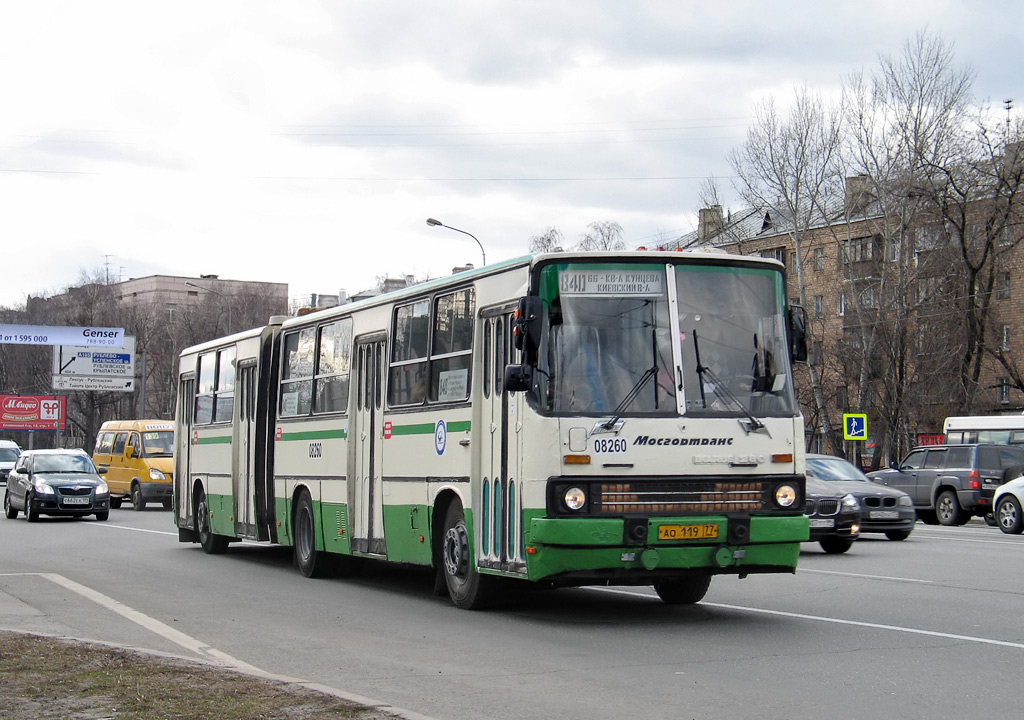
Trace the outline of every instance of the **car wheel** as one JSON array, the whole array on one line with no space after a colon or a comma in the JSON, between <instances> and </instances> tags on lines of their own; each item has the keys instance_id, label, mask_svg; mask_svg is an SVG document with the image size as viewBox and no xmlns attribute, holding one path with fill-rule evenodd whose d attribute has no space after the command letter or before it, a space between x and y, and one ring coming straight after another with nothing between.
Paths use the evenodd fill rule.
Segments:
<instances>
[{"instance_id":1,"label":"car wheel","mask_svg":"<svg viewBox=\"0 0 1024 720\"><path fill-rule=\"evenodd\" d=\"M824 537L819 540L819 544L826 553L831 554L839 554L847 552L852 546L854 541L850 538L838 537Z\"/></svg>"},{"instance_id":2,"label":"car wheel","mask_svg":"<svg viewBox=\"0 0 1024 720\"><path fill-rule=\"evenodd\" d=\"M986 513L983 517L984 522L991 527L995 527L997 524L996 520L994 516L994 513L990 512L991 513Z\"/></svg>"},{"instance_id":3,"label":"car wheel","mask_svg":"<svg viewBox=\"0 0 1024 720\"><path fill-rule=\"evenodd\" d=\"M950 490L946 490L940 493L936 501L935 510L939 523L945 526L956 526L963 525L966 521L966 515L960 506L955 493Z\"/></svg>"},{"instance_id":4,"label":"car wheel","mask_svg":"<svg viewBox=\"0 0 1024 720\"><path fill-rule=\"evenodd\" d=\"M145 510L146 502L142 494L141 487L140 485L136 483L131 487L131 500L132 506L135 511L141 511Z\"/></svg>"},{"instance_id":5,"label":"car wheel","mask_svg":"<svg viewBox=\"0 0 1024 720\"><path fill-rule=\"evenodd\" d=\"M890 540L897 541L902 541L907 539L911 534L912 530L895 530L891 531L886 531L885 533L886 537Z\"/></svg>"},{"instance_id":6,"label":"car wheel","mask_svg":"<svg viewBox=\"0 0 1024 720\"><path fill-rule=\"evenodd\" d=\"M935 525L940 524L934 510L917 510L917 517L921 520L923 524L930 525Z\"/></svg>"},{"instance_id":7,"label":"car wheel","mask_svg":"<svg viewBox=\"0 0 1024 720\"><path fill-rule=\"evenodd\" d=\"M111 496L110 501L110 507L113 509L119 509L122 504L122 497L115 497Z\"/></svg>"},{"instance_id":8,"label":"car wheel","mask_svg":"<svg viewBox=\"0 0 1024 720\"><path fill-rule=\"evenodd\" d=\"M653 586L659 597L667 604L685 605L694 604L703 599L710 585L711 579L710 574L702 574L657 581Z\"/></svg>"},{"instance_id":9,"label":"car wheel","mask_svg":"<svg viewBox=\"0 0 1024 720\"><path fill-rule=\"evenodd\" d=\"M460 609L475 610L486 608L494 601L497 588L497 578L479 573L473 567L470 546L470 540L461 503L457 500L453 500L447 509L441 541L441 558L445 581L451 601Z\"/></svg>"},{"instance_id":10,"label":"car wheel","mask_svg":"<svg viewBox=\"0 0 1024 720\"><path fill-rule=\"evenodd\" d=\"M4 506L5 514L8 519L13 519L17 518L18 514L18 510L12 506L10 502L9 493L5 490L4 497Z\"/></svg>"},{"instance_id":11,"label":"car wheel","mask_svg":"<svg viewBox=\"0 0 1024 720\"><path fill-rule=\"evenodd\" d=\"M1022 517L1022 509L1020 503L1014 495L1007 494L1001 497L995 511L995 517L998 525L1001 531L1008 534L1021 534L1024 529L1024 517Z\"/></svg>"},{"instance_id":12,"label":"car wheel","mask_svg":"<svg viewBox=\"0 0 1024 720\"><path fill-rule=\"evenodd\" d=\"M104 521L108 520L109 515L109 511L104 511L96 513L96 517L97 521Z\"/></svg>"},{"instance_id":13,"label":"car wheel","mask_svg":"<svg viewBox=\"0 0 1024 720\"><path fill-rule=\"evenodd\" d=\"M30 491L25 497L25 511L27 522L36 522L39 518L39 513L32 507L32 495Z\"/></svg>"},{"instance_id":14,"label":"car wheel","mask_svg":"<svg viewBox=\"0 0 1024 720\"><path fill-rule=\"evenodd\" d=\"M202 549L208 554L220 554L226 551L228 544L228 537L213 533L209 526L210 516L205 493L200 491L197 500L195 513L196 529Z\"/></svg>"}]
</instances>

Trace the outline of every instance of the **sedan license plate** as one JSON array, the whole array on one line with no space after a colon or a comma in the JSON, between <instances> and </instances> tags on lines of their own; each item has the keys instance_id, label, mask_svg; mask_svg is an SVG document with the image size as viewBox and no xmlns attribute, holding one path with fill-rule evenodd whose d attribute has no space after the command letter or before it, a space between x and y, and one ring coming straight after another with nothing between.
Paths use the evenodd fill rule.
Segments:
<instances>
[{"instance_id":1,"label":"sedan license plate","mask_svg":"<svg viewBox=\"0 0 1024 720\"><path fill-rule=\"evenodd\" d=\"M809 527L814 528L831 528L835 526L835 520L831 518L810 518L809 523Z\"/></svg>"},{"instance_id":2,"label":"sedan license plate","mask_svg":"<svg viewBox=\"0 0 1024 720\"><path fill-rule=\"evenodd\" d=\"M718 524L692 524L690 525L659 525L657 536L659 540L683 540L714 539L718 538Z\"/></svg>"},{"instance_id":3,"label":"sedan license plate","mask_svg":"<svg viewBox=\"0 0 1024 720\"><path fill-rule=\"evenodd\" d=\"M70 505L86 505L90 504L90 497L63 497L63 504Z\"/></svg>"},{"instance_id":4,"label":"sedan license plate","mask_svg":"<svg viewBox=\"0 0 1024 720\"><path fill-rule=\"evenodd\" d=\"M873 510L869 512L869 519L898 519L899 515L898 511L892 510Z\"/></svg>"}]
</instances>

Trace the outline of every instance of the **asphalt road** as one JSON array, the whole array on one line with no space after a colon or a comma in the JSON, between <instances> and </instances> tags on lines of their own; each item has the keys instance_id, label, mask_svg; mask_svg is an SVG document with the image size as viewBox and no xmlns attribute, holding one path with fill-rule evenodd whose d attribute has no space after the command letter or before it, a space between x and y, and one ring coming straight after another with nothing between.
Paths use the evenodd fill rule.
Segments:
<instances>
[{"instance_id":1,"label":"asphalt road","mask_svg":"<svg viewBox=\"0 0 1024 720\"><path fill-rule=\"evenodd\" d=\"M824 555L816 544L806 544L796 576L716 577L704 602L689 608L668 608L647 588L574 589L530 594L515 607L482 613L456 610L446 599L432 596L430 577L421 571L370 564L351 576L307 581L291 565L290 552L270 547L235 545L223 556L205 556L197 546L178 544L169 511L113 510L107 522L43 518L38 524L0 518L0 627L106 641L248 667L323 684L443 720L487 718L923 718L1019 717L1023 712L1018 673L1024 659L1024 536L1008 536L977 521L961 528L918 526L909 540L897 543L868 535L843 556Z\"/></svg>"}]
</instances>

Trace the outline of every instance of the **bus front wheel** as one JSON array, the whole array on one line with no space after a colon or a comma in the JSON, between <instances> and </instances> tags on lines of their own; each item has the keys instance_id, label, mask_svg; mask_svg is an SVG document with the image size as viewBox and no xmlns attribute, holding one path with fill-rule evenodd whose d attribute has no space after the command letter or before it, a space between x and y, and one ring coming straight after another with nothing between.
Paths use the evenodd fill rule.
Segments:
<instances>
[{"instance_id":1,"label":"bus front wheel","mask_svg":"<svg viewBox=\"0 0 1024 720\"><path fill-rule=\"evenodd\" d=\"M486 608L492 602L496 578L479 574L473 567L470 548L469 536L462 507L458 501L453 501L448 507L445 519L442 541L442 558L444 578L452 602L461 609L474 610Z\"/></svg>"},{"instance_id":2,"label":"bus front wheel","mask_svg":"<svg viewBox=\"0 0 1024 720\"><path fill-rule=\"evenodd\" d=\"M665 603L683 605L694 604L703 599L710 586L711 578L710 574L699 574L670 579L660 580L653 585L657 594Z\"/></svg>"}]
</instances>

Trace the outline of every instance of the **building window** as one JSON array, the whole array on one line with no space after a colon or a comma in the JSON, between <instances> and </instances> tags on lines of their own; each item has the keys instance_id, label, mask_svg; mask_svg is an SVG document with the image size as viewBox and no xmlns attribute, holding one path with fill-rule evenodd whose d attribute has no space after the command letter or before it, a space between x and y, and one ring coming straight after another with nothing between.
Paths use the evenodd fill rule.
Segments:
<instances>
[{"instance_id":1,"label":"building window","mask_svg":"<svg viewBox=\"0 0 1024 720\"><path fill-rule=\"evenodd\" d=\"M840 292L837 297L837 316L841 317L845 316L846 310L846 301L844 292Z\"/></svg>"},{"instance_id":2,"label":"building window","mask_svg":"<svg viewBox=\"0 0 1024 720\"><path fill-rule=\"evenodd\" d=\"M997 382L997 400L999 404L1008 405L1010 402L1010 390L1011 386L1009 378L1000 378Z\"/></svg>"},{"instance_id":3,"label":"building window","mask_svg":"<svg viewBox=\"0 0 1024 720\"><path fill-rule=\"evenodd\" d=\"M837 409L845 410L849 408L847 387L843 386L837 387L836 402Z\"/></svg>"},{"instance_id":4,"label":"building window","mask_svg":"<svg viewBox=\"0 0 1024 720\"><path fill-rule=\"evenodd\" d=\"M1001 326L1001 351L1006 352L1010 351L1010 325L1005 324Z\"/></svg>"},{"instance_id":5,"label":"building window","mask_svg":"<svg viewBox=\"0 0 1024 720\"><path fill-rule=\"evenodd\" d=\"M824 295L815 295L812 302L813 316L816 318L822 318L824 314Z\"/></svg>"},{"instance_id":6,"label":"building window","mask_svg":"<svg viewBox=\"0 0 1024 720\"><path fill-rule=\"evenodd\" d=\"M1010 273L1008 272L1003 272L998 274L996 284L996 299L1010 299L1011 294Z\"/></svg>"},{"instance_id":7,"label":"building window","mask_svg":"<svg viewBox=\"0 0 1024 720\"><path fill-rule=\"evenodd\" d=\"M868 237L856 238L842 242L840 256L841 262L848 264L871 260L873 247L873 238L869 236Z\"/></svg>"},{"instance_id":8,"label":"building window","mask_svg":"<svg viewBox=\"0 0 1024 720\"><path fill-rule=\"evenodd\" d=\"M860 307L872 309L878 307L878 298L877 289L873 287L864 289L860 294Z\"/></svg>"},{"instance_id":9,"label":"building window","mask_svg":"<svg viewBox=\"0 0 1024 720\"><path fill-rule=\"evenodd\" d=\"M761 257L773 259L777 260L786 266L787 254L786 247L777 247L763 250L760 252Z\"/></svg>"},{"instance_id":10,"label":"building window","mask_svg":"<svg viewBox=\"0 0 1024 720\"><path fill-rule=\"evenodd\" d=\"M823 272L825 263L824 252L824 248L814 248L814 272Z\"/></svg>"}]
</instances>

